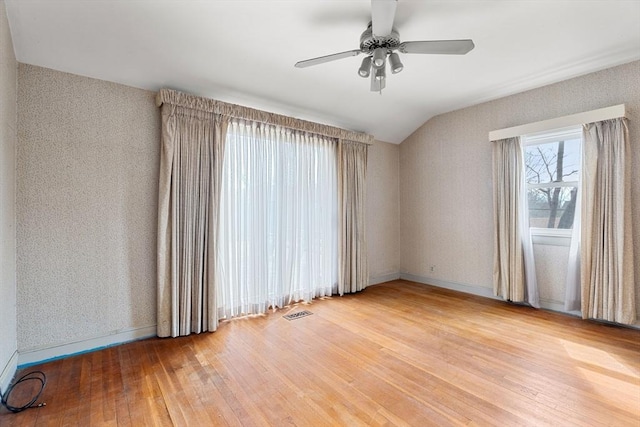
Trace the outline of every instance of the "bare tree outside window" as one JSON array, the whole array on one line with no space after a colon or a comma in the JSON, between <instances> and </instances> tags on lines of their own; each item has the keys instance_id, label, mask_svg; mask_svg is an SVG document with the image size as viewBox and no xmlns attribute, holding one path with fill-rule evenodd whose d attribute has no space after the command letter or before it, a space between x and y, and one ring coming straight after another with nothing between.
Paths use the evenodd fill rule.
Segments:
<instances>
[{"instance_id":1,"label":"bare tree outside window","mask_svg":"<svg viewBox=\"0 0 640 427\"><path fill-rule=\"evenodd\" d=\"M530 227L561 229L571 229L575 213L580 157L580 139L569 139L530 145L525 146L525 154L526 176L528 187L528 198L530 222Z\"/></svg>"}]
</instances>

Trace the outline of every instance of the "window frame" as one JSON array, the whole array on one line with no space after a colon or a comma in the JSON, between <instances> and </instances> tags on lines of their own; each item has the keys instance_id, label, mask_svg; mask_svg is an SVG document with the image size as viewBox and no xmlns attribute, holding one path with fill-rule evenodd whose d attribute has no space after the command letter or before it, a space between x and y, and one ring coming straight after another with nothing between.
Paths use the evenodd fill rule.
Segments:
<instances>
[{"instance_id":1,"label":"window frame","mask_svg":"<svg viewBox=\"0 0 640 427\"><path fill-rule=\"evenodd\" d=\"M521 134L523 163L526 168L526 161L524 157L526 147L557 142L564 140L569 140L580 139L580 163L582 158L582 126L571 126L558 129L552 129L524 135ZM569 246L573 228L569 229L565 229L538 227L529 227L532 238L534 244L544 244L562 246ZM581 190L580 179L573 181L568 181L544 183L525 183L527 190L537 188L552 188L577 187L579 193Z\"/></svg>"}]
</instances>

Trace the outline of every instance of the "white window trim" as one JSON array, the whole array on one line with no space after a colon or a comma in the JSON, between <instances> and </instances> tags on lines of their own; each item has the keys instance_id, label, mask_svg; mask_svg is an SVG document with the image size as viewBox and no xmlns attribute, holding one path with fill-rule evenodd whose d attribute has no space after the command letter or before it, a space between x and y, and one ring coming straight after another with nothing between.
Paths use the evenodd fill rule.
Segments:
<instances>
[{"instance_id":1,"label":"white window trim","mask_svg":"<svg viewBox=\"0 0 640 427\"><path fill-rule=\"evenodd\" d=\"M560 140L582 139L582 126L571 126L560 129L552 129L534 133L525 134L521 136L522 138L523 145L527 146L534 145L538 145L556 142Z\"/></svg>"},{"instance_id":2,"label":"white window trim","mask_svg":"<svg viewBox=\"0 0 640 427\"><path fill-rule=\"evenodd\" d=\"M577 181L562 181L558 182L554 182L532 183L527 183L527 188L552 188L573 187L577 187L580 183Z\"/></svg>"},{"instance_id":3,"label":"white window trim","mask_svg":"<svg viewBox=\"0 0 640 427\"><path fill-rule=\"evenodd\" d=\"M572 229L557 229L541 228L531 227L530 232L532 239L532 243L535 245L543 245L562 246L569 247L571 242Z\"/></svg>"}]
</instances>

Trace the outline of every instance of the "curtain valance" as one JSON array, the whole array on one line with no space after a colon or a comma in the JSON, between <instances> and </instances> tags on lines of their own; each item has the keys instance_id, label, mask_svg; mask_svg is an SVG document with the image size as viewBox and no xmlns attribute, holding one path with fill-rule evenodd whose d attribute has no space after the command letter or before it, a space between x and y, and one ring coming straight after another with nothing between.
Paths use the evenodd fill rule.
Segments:
<instances>
[{"instance_id":1,"label":"curtain valance","mask_svg":"<svg viewBox=\"0 0 640 427\"><path fill-rule=\"evenodd\" d=\"M339 128L255 109L197 96L170 89L161 89L156 96L156 103L159 108L164 103L225 116L281 126L288 128L317 134L341 140L372 144L374 138L369 134L351 131Z\"/></svg>"}]
</instances>

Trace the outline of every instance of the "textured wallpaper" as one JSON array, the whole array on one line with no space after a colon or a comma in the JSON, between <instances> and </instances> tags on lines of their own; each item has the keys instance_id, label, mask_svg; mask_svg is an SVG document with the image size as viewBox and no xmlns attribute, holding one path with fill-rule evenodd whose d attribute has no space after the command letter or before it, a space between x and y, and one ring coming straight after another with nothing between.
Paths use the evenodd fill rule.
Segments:
<instances>
[{"instance_id":1,"label":"textured wallpaper","mask_svg":"<svg viewBox=\"0 0 640 427\"><path fill-rule=\"evenodd\" d=\"M566 288L565 284L567 271L567 265L569 257L569 247L540 244L534 244L534 258L536 262L536 277L541 303L554 304L563 308Z\"/></svg>"},{"instance_id":2,"label":"textured wallpaper","mask_svg":"<svg viewBox=\"0 0 640 427\"><path fill-rule=\"evenodd\" d=\"M0 0L0 377L17 349L16 332L16 251L15 196L16 174L15 175L17 125L16 118L17 64L14 53L6 14L4 1ZM1 380L11 380L13 372L7 371Z\"/></svg>"},{"instance_id":3,"label":"textured wallpaper","mask_svg":"<svg viewBox=\"0 0 640 427\"><path fill-rule=\"evenodd\" d=\"M103 336L129 329L155 325L157 197L160 115L154 103L154 93L121 85L28 65L19 64L18 77L17 221L18 348L21 352Z\"/></svg>"},{"instance_id":4,"label":"textured wallpaper","mask_svg":"<svg viewBox=\"0 0 640 427\"><path fill-rule=\"evenodd\" d=\"M640 61L634 62L442 115L432 118L400 145L401 271L410 274L463 284L478 288L492 289L493 238L491 146L487 138L490 131L625 103L629 111L632 167L632 185L634 240L636 260L640 259ZM564 275L554 274L559 268L553 262L562 262L564 256L557 256L560 249L544 250L538 250L537 270L545 271L542 298L554 299L558 295L550 290L552 280L559 284L564 281ZM636 284L640 284L640 262L636 262ZM636 294L640 313L640 286Z\"/></svg>"},{"instance_id":5,"label":"textured wallpaper","mask_svg":"<svg viewBox=\"0 0 640 427\"><path fill-rule=\"evenodd\" d=\"M369 147L367 171L367 212L366 216L370 283L378 283L398 277L400 258L399 217L399 145L376 141L373 145Z\"/></svg>"}]
</instances>

